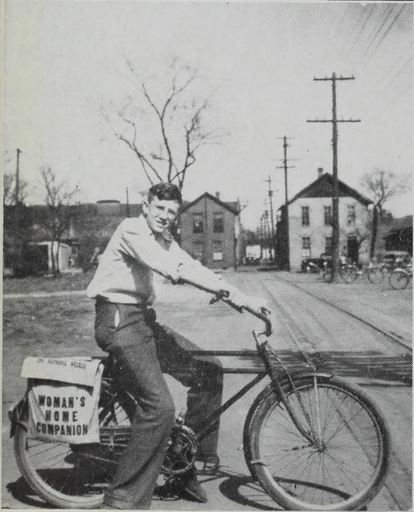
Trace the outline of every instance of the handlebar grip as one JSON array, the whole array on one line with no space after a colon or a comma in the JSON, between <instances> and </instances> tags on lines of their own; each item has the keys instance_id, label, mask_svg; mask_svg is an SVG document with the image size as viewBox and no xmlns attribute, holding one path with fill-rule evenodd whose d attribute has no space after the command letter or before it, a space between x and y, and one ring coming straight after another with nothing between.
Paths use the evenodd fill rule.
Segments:
<instances>
[{"instance_id":1,"label":"handlebar grip","mask_svg":"<svg viewBox=\"0 0 414 512\"><path fill-rule=\"evenodd\" d=\"M272 325L270 320L266 314L264 313L259 312L249 307L245 307L244 309L264 322L265 326L265 335L269 337L272 333Z\"/></svg>"}]
</instances>

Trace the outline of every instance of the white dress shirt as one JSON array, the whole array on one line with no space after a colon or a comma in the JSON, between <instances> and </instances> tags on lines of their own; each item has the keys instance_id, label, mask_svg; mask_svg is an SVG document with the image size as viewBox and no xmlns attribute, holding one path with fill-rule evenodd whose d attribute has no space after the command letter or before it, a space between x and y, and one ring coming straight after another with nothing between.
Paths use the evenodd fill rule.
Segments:
<instances>
[{"instance_id":1,"label":"white dress shirt","mask_svg":"<svg viewBox=\"0 0 414 512\"><path fill-rule=\"evenodd\" d=\"M101 257L94 277L87 289L87 293L90 298L102 297L110 302L148 305L152 304L155 298L153 283L153 270L175 282L182 276L190 279L194 284L210 287L214 291L220 289L221 277L200 264L179 247L168 232L161 234L153 233L143 215L137 218L128 218L122 221L116 230Z\"/></svg>"}]
</instances>

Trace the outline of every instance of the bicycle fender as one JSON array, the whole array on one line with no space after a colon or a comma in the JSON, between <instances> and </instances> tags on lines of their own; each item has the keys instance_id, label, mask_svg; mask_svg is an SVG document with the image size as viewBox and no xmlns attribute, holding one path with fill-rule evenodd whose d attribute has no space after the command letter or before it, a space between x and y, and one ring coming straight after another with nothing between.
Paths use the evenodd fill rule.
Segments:
<instances>
[{"instance_id":1,"label":"bicycle fender","mask_svg":"<svg viewBox=\"0 0 414 512\"><path fill-rule=\"evenodd\" d=\"M309 370L299 370L294 372L290 373L290 379L288 376L284 376L280 381L280 385L283 386L290 385L290 380L291 378L293 381L305 378L316 377L321 377L327 379L332 379L335 375L331 373L320 372L316 370L311 371Z\"/></svg>"},{"instance_id":2,"label":"bicycle fender","mask_svg":"<svg viewBox=\"0 0 414 512\"><path fill-rule=\"evenodd\" d=\"M23 398L15 402L8 410L8 415L10 423L10 439L15 435L17 425L21 425L26 431L28 427L27 424L28 400L26 394Z\"/></svg>"}]
</instances>

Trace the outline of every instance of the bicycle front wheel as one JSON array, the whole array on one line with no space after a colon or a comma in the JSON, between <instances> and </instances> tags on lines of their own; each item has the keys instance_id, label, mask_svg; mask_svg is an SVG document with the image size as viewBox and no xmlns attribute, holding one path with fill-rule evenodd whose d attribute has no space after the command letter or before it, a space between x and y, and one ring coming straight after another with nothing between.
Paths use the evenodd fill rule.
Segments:
<instances>
[{"instance_id":1,"label":"bicycle front wheel","mask_svg":"<svg viewBox=\"0 0 414 512\"><path fill-rule=\"evenodd\" d=\"M103 500L103 495L111 480L115 469L117 452L123 451L130 436L130 422L124 407L120 404L115 395L103 393L104 401L100 410L100 443L87 445L73 445L65 443L49 442L30 438L25 427L19 423L15 434L14 445L16 460L20 471L27 482L40 497L50 504L58 508L68 508L89 509L99 508Z\"/></svg>"},{"instance_id":2,"label":"bicycle front wheel","mask_svg":"<svg viewBox=\"0 0 414 512\"><path fill-rule=\"evenodd\" d=\"M405 289L408 285L409 281L409 277L408 273L404 270L400 269L400 270L396 269L391 272L390 277L390 283L393 289L400 290Z\"/></svg>"},{"instance_id":3,"label":"bicycle front wheel","mask_svg":"<svg viewBox=\"0 0 414 512\"><path fill-rule=\"evenodd\" d=\"M253 475L272 499L287 510L357 510L373 498L379 490L387 472L390 444L390 435L383 416L364 391L339 378L319 375L312 375L296 379L293 388L290 384L286 385L285 393L300 423L315 432L319 443L311 442L298 431L280 398L271 384L257 398L249 413L244 433L245 459Z\"/></svg>"}]
</instances>

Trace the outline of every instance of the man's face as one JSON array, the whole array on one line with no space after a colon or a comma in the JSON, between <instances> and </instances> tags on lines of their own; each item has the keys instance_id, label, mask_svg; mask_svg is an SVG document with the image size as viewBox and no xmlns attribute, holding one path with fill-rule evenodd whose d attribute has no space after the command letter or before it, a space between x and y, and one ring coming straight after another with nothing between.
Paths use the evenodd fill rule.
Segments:
<instances>
[{"instance_id":1,"label":"man's face","mask_svg":"<svg viewBox=\"0 0 414 512\"><path fill-rule=\"evenodd\" d=\"M178 201L172 200L161 200L154 196L149 203L147 199L143 205L143 209L149 228L155 233L163 233L169 229L177 216L180 205Z\"/></svg>"}]
</instances>

